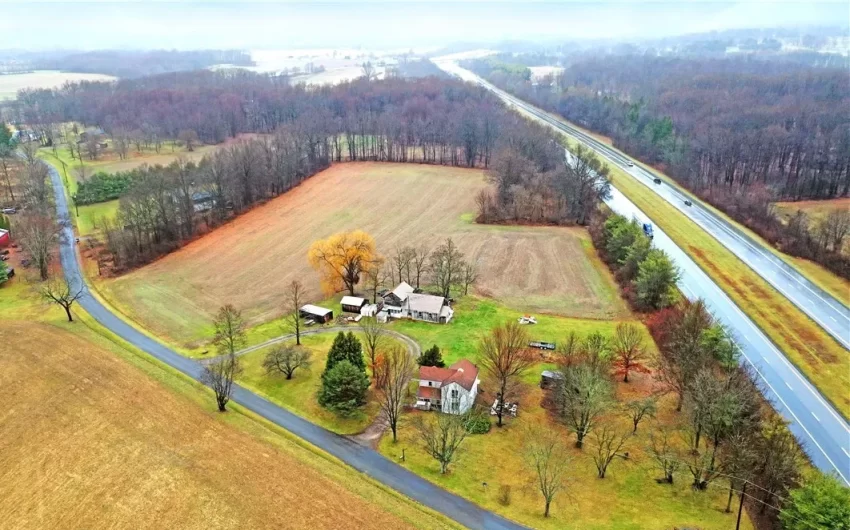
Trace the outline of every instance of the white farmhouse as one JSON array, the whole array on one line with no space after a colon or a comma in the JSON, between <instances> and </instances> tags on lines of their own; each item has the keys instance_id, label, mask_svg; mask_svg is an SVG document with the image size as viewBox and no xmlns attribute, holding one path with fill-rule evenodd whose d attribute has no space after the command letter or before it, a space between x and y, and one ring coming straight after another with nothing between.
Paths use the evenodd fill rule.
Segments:
<instances>
[{"instance_id":1,"label":"white farmhouse","mask_svg":"<svg viewBox=\"0 0 850 530\"><path fill-rule=\"evenodd\" d=\"M462 414L468 411L473 405L478 392L478 386L480 382L478 378L478 368L468 360L462 359L447 368L432 367L426 366L420 367L416 407L425 410L437 409L445 413Z\"/></svg>"},{"instance_id":2,"label":"white farmhouse","mask_svg":"<svg viewBox=\"0 0 850 530\"><path fill-rule=\"evenodd\" d=\"M449 322L453 316L453 311L446 298L427 294L415 293L414 288L405 282L401 282L394 290L384 295L382 311L385 311L390 318L408 318L416 320L444 324Z\"/></svg>"}]
</instances>

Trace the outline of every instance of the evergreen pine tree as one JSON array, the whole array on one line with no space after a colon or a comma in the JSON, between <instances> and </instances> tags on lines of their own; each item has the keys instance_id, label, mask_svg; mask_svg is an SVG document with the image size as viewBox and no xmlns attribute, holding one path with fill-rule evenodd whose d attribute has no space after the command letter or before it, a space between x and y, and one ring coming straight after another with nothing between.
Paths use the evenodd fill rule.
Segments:
<instances>
[{"instance_id":1,"label":"evergreen pine tree","mask_svg":"<svg viewBox=\"0 0 850 530\"><path fill-rule=\"evenodd\" d=\"M433 346L421 354L417 361L420 366L425 366L444 367L445 365L442 359L440 349L435 344Z\"/></svg>"}]
</instances>

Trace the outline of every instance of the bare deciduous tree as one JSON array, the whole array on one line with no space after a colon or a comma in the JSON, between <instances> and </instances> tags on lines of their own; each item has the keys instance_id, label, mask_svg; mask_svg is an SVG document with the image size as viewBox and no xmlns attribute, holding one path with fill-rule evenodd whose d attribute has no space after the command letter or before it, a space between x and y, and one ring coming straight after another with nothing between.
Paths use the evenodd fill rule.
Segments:
<instances>
[{"instance_id":1,"label":"bare deciduous tree","mask_svg":"<svg viewBox=\"0 0 850 530\"><path fill-rule=\"evenodd\" d=\"M462 274L460 283L463 287L463 292L464 296L468 295L469 288L477 281L479 274L477 268L474 264L470 263L464 263L461 272Z\"/></svg>"},{"instance_id":2,"label":"bare deciduous tree","mask_svg":"<svg viewBox=\"0 0 850 530\"><path fill-rule=\"evenodd\" d=\"M234 379L243 371L239 359L232 353L228 353L222 357L211 359L204 367L201 376L201 382L210 387L214 391L219 412L225 412L227 404L231 398Z\"/></svg>"},{"instance_id":3,"label":"bare deciduous tree","mask_svg":"<svg viewBox=\"0 0 850 530\"><path fill-rule=\"evenodd\" d=\"M60 305L65 311L69 322L73 322L71 307L83 294L84 287L82 282L78 277L74 283L78 285L72 285L64 275L60 274L49 279L40 286L40 292L43 298L50 302Z\"/></svg>"},{"instance_id":4,"label":"bare deciduous tree","mask_svg":"<svg viewBox=\"0 0 850 530\"><path fill-rule=\"evenodd\" d=\"M564 366L561 371L562 379L558 382L555 400L559 415L562 420L576 435L576 447L581 449L585 438L595 427L599 419L610 407L613 401L613 384L607 370L595 364L589 360L583 360L573 364Z\"/></svg>"},{"instance_id":5,"label":"bare deciduous tree","mask_svg":"<svg viewBox=\"0 0 850 530\"><path fill-rule=\"evenodd\" d=\"M232 355L245 345L245 324L240 311L230 304L226 304L220 308L214 321L215 334L213 339L213 343L216 347L219 355Z\"/></svg>"},{"instance_id":6,"label":"bare deciduous tree","mask_svg":"<svg viewBox=\"0 0 850 530\"><path fill-rule=\"evenodd\" d=\"M22 247L39 271L41 280L47 280L49 275L49 264L52 259L51 251L57 239L57 231L54 221L47 215L35 213L22 216L17 226L17 238L20 242Z\"/></svg>"},{"instance_id":7,"label":"bare deciduous tree","mask_svg":"<svg viewBox=\"0 0 850 530\"><path fill-rule=\"evenodd\" d=\"M372 64L369 60L361 64L361 68L363 73L363 78L364 76L368 82L376 78L377 74L376 68Z\"/></svg>"},{"instance_id":8,"label":"bare deciduous tree","mask_svg":"<svg viewBox=\"0 0 850 530\"><path fill-rule=\"evenodd\" d=\"M386 281L391 277L386 268L384 258L380 257L377 257L374 262L373 266L366 270L365 273L366 287L371 294L371 303L377 303L378 290L385 286Z\"/></svg>"},{"instance_id":9,"label":"bare deciduous tree","mask_svg":"<svg viewBox=\"0 0 850 530\"><path fill-rule=\"evenodd\" d=\"M180 132L178 137L181 142L186 146L187 151L192 152L198 143L198 135L193 129L187 129Z\"/></svg>"},{"instance_id":10,"label":"bare deciduous tree","mask_svg":"<svg viewBox=\"0 0 850 530\"><path fill-rule=\"evenodd\" d=\"M527 333L517 322L513 321L493 329L491 333L483 339L480 348L482 367L494 381L497 389L498 409L497 407L498 426L502 426L504 410L504 405L510 398L525 371L532 365L534 361L527 351L528 343Z\"/></svg>"},{"instance_id":11,"label":"bare deciduous tree","mask_svg":"<svg viewBox=\"0 0 850 530\"><path fill-rule=\"evenodd\" d=\"M389 426L393 435L393 442L397 442L397 434L398 426L409 384L413 376L416 362L406 349L400 346L392 347L383 357L382 362L383 374L381 384L376 388L382 416Z\"/></svg>"},{"instance_id":12,"label":"bare deciduous tree","mask_svg":"<svg viewBox=\"0 0 850 530\"><path fill-rule=\"evenodd\" d=\"M287 287L285 294L285 298L287 310L287 314L285 318L286 324L291 333L294 333L296 338L296 345L300 345L301 325L300 309L303 303L304 289L302 284L297 280L293 280Z\"/></svg>"},{"instance_id":13,"label":"bare deciduous tree","mask_svg":"<svg viewBox=\"0 0 850 530\"><path fill-rule=\"evenodd\" d=\"M305 368L309 366L311 354L309 350L297 346L289 345L283 345L273 348L268 352L263 362L263 366L268 374L277 373L284 374L287 380L291 380L295 371L299 368Z\"/></svg>"},{"instance_id":14,"label":"bare deciduous tree","mask_svg":"<svg viewBox=\"0 0 850 530\"><path fill-rule=\"evenodd\" d=\"M412 278L411 278L414 282L413 286L417 289L419 289L424 276L428 268L428 262L430 255L430 250L426 247L422 246L417 248L412 249L411 259L410 262Z\"/></svg>"},{"instance_id":15,"label":"bare deciduous tree","mask_svg":"<svg viewBox=\"0 0 850 530\"><path fill-rule=\"evenodd\" d=\"M463 254L459 251L451 238L448 238L445 243L436 248L430 257L430 269L433 279L440 291L441 296L448 298L450 295L452 287L458 283L462 275L463 265Z\"/></svg>"},{"instance_id":16,"label":"bare deciduous tree","mask_svg":"<svg viewBox=\"0 0 850 530\"><path fill-rule=\"evenodd\" d=\"M619 374L623 374L623 382L629 382L629 376L632 371L644 372L649 372L644 363L646 358L645 353L643 336L640 330L636 325L628 323L618 323L612 342L614 352L616 357L615 362L615 366Z\"/></svg>"},{"instance_id":17,"label":"bare deciduous tree","mask_svg":"<svg viewBox=\"0 0 850 530\"><path fill-rule=\"evenodd\" d=\"M445 474L448 470L448 466L458 457L463 442L468 434L467 428L469 421L469 415L461 415L438 413L431 415L429 419L422 415L416 417L414 424L423 447L428 454L439 462L441 474Z\"/></svg>"},{"instance_id":18,"label":"bare deciduous tree","mask_svg":"<svg viewBox=\"0 0 850 530\"><path fill-rule=\"evenodd\" d=\"M655 398L651 396L642 399L630 400L626 405L626 409L633 424L633 434L637 432L638 424L645 418L654 418L657 410L657 403Z\"/></svg>"},{"instance_id":19,"label":"bare deciduous tree","mask_svg":"<svg viewBox=\"0 0 850 530\"><path fill-rule=\"evenodd\" d=\"M379 323L376 318L362 318L358 324L363 336L363 342L366 348L370 360L370 364L374 372L376 366L379 349L385 337L386 332L383 324Z\"/></svg>"},{"instance_id":20,"label":"bare deciduous tree","mask_svg":"<svg viewBox=\"0 0 850 530\"><path fill-rule=\"evenodd\" d=\"M674 473L680 468L680 461L678 457L678 453L671 440L671 432L667 429L654 430L649 433L649 444L647 449L664 474L664 478L657 481L670 484L674 484Z\"/></svg>"},{"instance_id":21,"label":"bare deciduous tree","mask_svg":"<svg viewBox=\"0 0 850 530\"><path fill-rule=\"evenodd\" d=\"M527 465L535 474L538 489L543 497L545 502L544 517L549 517L551 504L555 497L566 485L566 476L571 463L567 449L555 431L548 429L537 428L529 431L526 437L525 448L525 460Z\"/></svg>"},{"instance_id":22,"label":"bare deciduous tree","mask_svg":"<svg viewBox=\"0 0 850 530\"><path fill-rule=\"evenodd\" d=\"M592 436L595 448L595 451L592 456L598 472L597 477L604 480L608 468L615 457L625 457L625 455L619 454L631 434L626 432L621 433L605 424L602 428L594 432Z\"/></svg>"}]
</instances>

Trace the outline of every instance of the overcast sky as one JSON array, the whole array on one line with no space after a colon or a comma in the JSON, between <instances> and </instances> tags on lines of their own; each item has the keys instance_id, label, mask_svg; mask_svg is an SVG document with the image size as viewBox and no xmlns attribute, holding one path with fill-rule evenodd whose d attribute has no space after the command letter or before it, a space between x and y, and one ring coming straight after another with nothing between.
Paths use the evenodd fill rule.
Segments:
<instances>
[{"instance_id":1,"label":"overcast sky","mask_svg":"<svg viewBox=\"0 0 850 530\"><path fill-rule=\"evenodd\" d=\"M210 48L271 49L305 47L339 47L404 48L414 46L437 46L458 41L495 42L507 39L537 40L631 39L740 28L846 25L850 15L847 0L820 2L700 2L696 1L642 2L635 1L597 2L550 1L546 2L425 2L421 1L308 3L288 2L266 2L246 3L198 1L171 2L42 2L0 0L0 49L19 48L27 49L170 48L187 49Z\"/></svg>"}]
</instances>

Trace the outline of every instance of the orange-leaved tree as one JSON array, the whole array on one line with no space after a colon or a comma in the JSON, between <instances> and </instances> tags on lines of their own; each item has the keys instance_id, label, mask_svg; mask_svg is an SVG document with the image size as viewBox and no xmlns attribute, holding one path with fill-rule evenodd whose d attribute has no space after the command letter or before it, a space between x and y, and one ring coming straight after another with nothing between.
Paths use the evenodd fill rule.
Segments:
<instances>
[{"instance_id":1,"label":"orange-leaved tree","mask_svg":"<svg viewBox=\"0 0 850 530\"><path fill-rule=\"evenodd\" d=\"M325 239L315 241L311 246L308 252L308 259L310 263L320 274L323 291L329 295L347 288L350 295L355 295L354 288L360 280L361 276L377 264L379 256L376 251L374 239L366 232L359 230L349 232L343 232L335 234Z\"/></svg>"}]
</instances>

